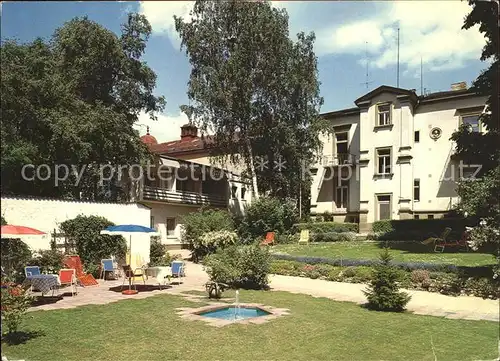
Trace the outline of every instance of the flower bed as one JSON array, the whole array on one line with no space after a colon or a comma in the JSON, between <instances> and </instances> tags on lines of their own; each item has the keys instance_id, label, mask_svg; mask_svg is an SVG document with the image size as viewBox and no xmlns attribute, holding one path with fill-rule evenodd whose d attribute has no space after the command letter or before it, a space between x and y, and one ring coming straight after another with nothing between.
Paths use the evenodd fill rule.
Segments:
<instances>
[{"instance_id":1,"label":"flower bed","mask_svg":"<svg viewBox=\"0 0 500 361\"><path fill-rule=\"evenodd\" d=\"M431 271L427 270L419 269L398 268L401 287L408 289L424 290L449 295L471 295L486 298L496 299L500 298L498 286L498 282L491 277L486 277L482 275L478 275L471 277L462 273L446 272L435 270ZM271 273L282 275L291 276L305 277L313 279L320 279L339 282L358 283L366 283L372 279L373 267L374 262L368 263L364 262L354 265L348 265L344 262L342 266L338 264L334 265L317 262L314 264L306 263L295 260L289 260L282 259L271 262Z\"/></svg>"}]
</instances>

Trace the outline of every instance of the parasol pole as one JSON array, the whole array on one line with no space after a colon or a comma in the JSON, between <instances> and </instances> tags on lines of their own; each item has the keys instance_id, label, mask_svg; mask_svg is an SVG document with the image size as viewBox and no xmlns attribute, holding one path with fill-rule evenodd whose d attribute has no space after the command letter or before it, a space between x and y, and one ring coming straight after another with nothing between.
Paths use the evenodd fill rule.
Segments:
<instances>
[{"instance_id":1,"label":"parasol pole","mask_svg":"<svg viewBox=\"0 0 500 361\"><path fill-rule=\"evenodd\" d=\"M131 240L132 236L130 233L129 238L129 265L131 265L132 249L131 244Z\"/></svg>"}]
</instances>

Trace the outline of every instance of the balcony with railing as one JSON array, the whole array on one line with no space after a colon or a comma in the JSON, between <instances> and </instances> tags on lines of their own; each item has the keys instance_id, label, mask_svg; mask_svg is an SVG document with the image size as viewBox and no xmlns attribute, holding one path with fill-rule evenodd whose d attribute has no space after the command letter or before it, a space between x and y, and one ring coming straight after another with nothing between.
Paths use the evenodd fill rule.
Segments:
<instances>
[{"instance_id":1,"label":"balcony with railing","mask_svg":"<svg viewBox=\"0 0 500 361\"><path fill-rule=\"evenodd\" d=\"M212 194L208 194L186 191L175 191L157 187L145 186L142 193L142 199L146 201L155 201L169 203L192 205L200 206L205 205L216 207L228 207L228 198L220 195Z\"/></svg>"},{"instance_id":2,"label":"balcony with railing","mask_svg":"<svg viewBox=\"0 0 500 361\"><path fill-rule=\"evenodd\" d=\"M334 166L355 165L356 157L355 155L348 153L338 153L336 154L324 155L321 160L322 165L325 167Z\"/></svg>"}]
</instances>

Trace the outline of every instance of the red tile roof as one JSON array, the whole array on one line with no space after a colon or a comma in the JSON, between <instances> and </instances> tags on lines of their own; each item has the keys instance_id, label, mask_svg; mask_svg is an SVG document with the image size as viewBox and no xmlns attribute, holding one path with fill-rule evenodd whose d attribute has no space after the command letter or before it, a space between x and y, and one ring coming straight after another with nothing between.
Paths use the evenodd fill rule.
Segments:
<instances>
[{"instance_id":1,"label":"red tile roof","mask_svg":"<svg viewBox=\"0 0 500 361\"><path fill-rule=\"evenodd\" d=\"M176 154L185 153L207 151L209 147L213 144L213 136L204 136L206 137L186 138L182 139L158 144L150 144L149 149L154 153L166 155L172 155Z\"/></svg>"}]
</instances>

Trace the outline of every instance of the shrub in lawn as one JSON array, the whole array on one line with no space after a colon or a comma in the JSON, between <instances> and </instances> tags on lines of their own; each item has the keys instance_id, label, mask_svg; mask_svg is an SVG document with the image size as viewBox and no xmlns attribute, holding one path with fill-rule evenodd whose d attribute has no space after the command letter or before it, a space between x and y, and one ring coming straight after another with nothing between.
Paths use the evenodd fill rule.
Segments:
<instances>
[{"instance_id":1,"label":"shrub in lawn","mask_svg":"<svg viewBox=\"0 0 500 361\"><path fill-rule=\"evenodd\" d=\"M466 292L478 297L496 299L500 298L500 291L498 283L488 278L482 277L484 278L470 278L467 280L465 282L464 288Z\"/></svg>"},{"instance_id":2,"label":"shrub in lawn","mask_svg":"<svg viewBox=\"0 0 500 361\"><path fill-rule=\"evenodd\" d=\"M7 225L7 222L3 216L1 216L1 225Z\"/></svg>"},{"instance_id":3,"label":"shrub in lawn","mask_svg":"<svg viewBox=\"0 0 500 361\"><path fill-rule=\"evenodd\" d=\"M211 281L221 283L225 283L232 287L251 289L259 289L266 288L268 284L268 276L270 269L271 259L267 248L262 248L256 245L249 245L247 246L233 246L218 250L216 253L209 255L205 258L203 263Z\"/></svg>"},{"instance_id":4,"label":"shrub in lawn","mask_svg":"<svg viewBox=\"0 0 500 361\"><path fill-rule=\"evenodd\" d=\"M226 230L219 231L214 231L208 232L202 235L195 240L191 243L191 249L198 259L206 256L206 255L214 253L218 249L219 249L235 244L238 238L237 234L235 232Z\"/></svg>"},{"instance_id":5,"label":"shrub in lawn","mask_svg":"<svg viewBox=\"0 0 500 361\"><path fill-rule=\"evenodd\" d=\"M72 219L61 222L60 228L68 240L74 242L77 252L85 266L95 265L99 265L101 260L109 258L113 256L118 259L124 259L127 248L127 244L124 238L120 236L103 235L99 234L102 230L115 224L103 217L97 216L90 216L80 215Z\"/></svg>"},{"instance_id":6,"label":"shrub in lawn","mask_svg":"<svg viewBox=\"0 0 500 361\"><path fill-rule=\"evenodd\" d=\"M200 237L207 233L217 231L234 231L234 222L229 212L221 210L214 210L203 208L195 212L192 212L182 217L183 230L182 231L182 238L184 242L188 244L193 256L193 261L197 262L207 254L207 249L200 245Z\"/></svg>"},{"instance_id":7,"label":"shrub in lawn","mask_svg":"<svg viewBox=\"0 0 500 361\"><path fill-rule=\"evenodd\" d=\"M167 245L161 243L160 237L152 237L150 248L150 259L149 266L153 267L156 266L170 266L172 261L174 260L174 257L170 255L167 251Z\"/></svg>"},{"instance_id":8,"label":"shrub in lawn","mask_svg":"<svg viewBox=\"0 0 500 361\"><path fill-rule=\"evenodd\" d=\"M411 280L413 283L420 284L425 281L430 280L430 275L429 271L425 270L413 270L411 274Z\"/></svg>"},{"instance_id":9,"label":"shrub in lawn","mask_svg":"<svg viewBox=\"0 0 500 361\"><path fill-rule=\"evenodd\" d=\"M321 276L320 274L314 265L304 265L302 269L302 274L303 276L308 278L315 279L319 278Z\"/></svg>"},{"instance_id":10,"label":"shrub in lawn","mask_svg":"<svg viewBox=\"0 0 500 361\"><path fill-rule=\"evenodd\" d=\"M1 264L4 269L4 272L13 280L20 283L24 278L24 268L32 257L31 251L28 245L19 239L15 239L1 238Z\"/></svg>"},{"instance_id":11,"label":"shrub in lawn","mask_svg":"<svg viewBox=\"0 0 500 361\"><path fill-rule=\"evenodd\" d=\"M324 222L333 222L334 219L333 214L328 211L324 211L326 212L323 212L322 217Z\"/></svg>"},{"instance_id":12,"label":"shrub in lawn","mask_svg":"<svg viewBox=\"0 0 500 361\"><path fill-rule=\"evenodd\" d=\"M20 325L23 317L30 306L33 299L28 290L18 285L14 285L1 289L1 306L2 328L2 333L4 325L7 329L7 333L12 334L18 331Z\"/></svg>"},{"instance_id":13,"label":"shrub in lawn","mask_svg":"<svg viewBox=\"0 0 500 361\"><path fill-rule=\"evenodd\" d=\"M336 267L324 264L317 264L316 266L315 264L316 270L320 275L320 277L325 278L327 278L331 270L335 268Z\"/></svg>"},{"instance_id":14,"label":"shrub in lawn","mask_svg":"<svg viewBox=\"0 0 500 361\"><path fill-rule=\"evenodd\" d=\"M368 290L363 291L368 300L368 307L375 310L386 311L403 311L411 298L408 294L399 291L398 286L399 275L395 268L390 265L391 257L387 248L381 253L380 259L381 263L375 266L375 271Z\"/></svg>"},{"instance_id":15,"label":"shrub in lawn","mask_svg":"<svg viewBox=\"0 0 500 361\"><path fill-rule=\"evenodd\" d=\"M346 267L342 272L342 276L348 278L354 277L356 274L356 268L351 266L350 267Z\"/></svg>"},{"instance_id":16,"label":"shrub in lawn","mask_svg":"<svg viewBox=\"0 0 500 361\"><path fill-rule=\"evenodd\" d=\"M38 266L42 272L51 273L58 273L60 269L64 268L63 261L64 255L61 251L54 249L48 250L40 250L36 256L31 259L28 263L29 265Z\"/></svg>"},{"instance_id":17,"label":"shrub in lawn","mask_svg":"<svg viewBox=\"0 0 500 361\"><path fill-rule=\"evenodd\" d=\"M339 268L332 268L332 270L330 270L327 276L327 280L331 281L335 281L339 282L342 281L341 273L341 269Z\"/></svg>"},{"instance_id":18,"label":"shrub in lawn","mask_svg":"<svg viewBox=\"0 0 500 361\"><path fill-rule=\"evenodd\" d=\"M315 222L313 223L301 223L293 225L293 232L298 233L303 230L309 230L313 233L322 233L335 232L339 233L344 232L351 232L358 233L358 224L354 223L348 223L326 222Z\"/></svg>"},{"instance_id":19,"label":"shrub in lawn","mask_svg":"<svg viewBox=\"0 0 500 361\"><path fill-rule=\"evenodd\" d=\"M292 227L298 220L298 211L294 201L284 201L274 198L266 197L262 197L251 203L251 205L245 208L245 215L238 228L238 234L247 244L258 238L264 238L267 232L275 232L278 234L285 234L290 232Z\"/></svg>"},{"instance_id":20,"label":"shrub in lawn","mask_svg":"<svg viewBox=\"0 0 500 361\"><path fill-rule=\"evenodd\" d=\"M353 281L358 282L366 282L371 280L373 276L373 268L371 267L367 267L361 266L355 268L355 274L353 278Z\"/></svg>"},{"instance_id":21,"label":"shrub in lawn","mask_svg":"<svg viewBox=\"0 0 500 361\"><path fill-rule=\"evenodd\" d=\"M432 292L436 292L447 295L460 295L464 283L463 280L458 274L438 272L438 273L431 274L431 280L430 285L428 289Z\"/></svg>"}]
</instances>

